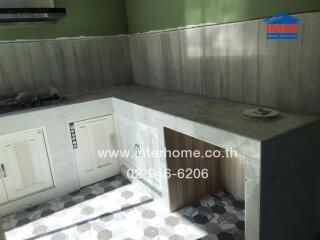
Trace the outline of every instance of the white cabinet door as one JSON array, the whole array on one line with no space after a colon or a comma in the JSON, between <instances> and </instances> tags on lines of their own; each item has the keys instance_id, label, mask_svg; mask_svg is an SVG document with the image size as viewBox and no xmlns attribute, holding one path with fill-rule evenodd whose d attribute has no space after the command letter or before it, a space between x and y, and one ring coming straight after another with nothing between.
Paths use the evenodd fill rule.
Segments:
<instances>
[{"instance_id":1,"label":"white cabinet door","mask_svg":"<svg viewBox=\"0 0 320 240\"><path fill-rule=\"evenodd\" d=\"M122 156L123 161L127 167L135 169L136 168L135 155L137 150L136 139L136 133L137 135L136 128L136 124L132 121L127 119L120 116L118 116L118 120L120 139L121 149L126 156Z\"/></svg>"},{"instance_id":2,"label":"white cabinet door","mask_svg":"<svg viewBox=\"0 0 320 240\"><path fill-rule=\"evenodd\" d=\"M125 164L130 168L137 170L136 173L142 172L147 170L147 156L145 156L145 149L147 148L146 144L148 143L148 137L147 133L148 129L147 125L141 124L125 118L119 116L119 130L120 134L121 150L125 152L130 153L129 156L123 159Z\"/></svg>"},{"instance_id":3,"label":"white cabinet door","mask_svg":"<svg viewBox=\"0 0 320 240\"><path fill-rule=\"evenodd\" d=\"M116 175L119 174L118 160L117 156L111 156L116 151L116 142L112 114L110 116L83 121L78 122L74 124L78 147L75 151L75 154L77 163L80 185L81 187L86 186Z\"/></svg>"},{"instance_id":4,"label":"white cabinet door","mask_svg":"<svg viewBox=\"0 0 320 240\"><path fill-rule=\"evenodd\" d=\"M3 137L0 138L0 158L3 162L2 169L3 179L5 187L9 200L13 200L19 198L53 187L53 180L49 162L47 149L42 129L38 129L29 132L25 132Z\"/></svg>"},{"instance_id":5,"label":"white cabinet door","mask_svg":"<svg viewBox=\"0 0 320 240\"><path fill-rule=\"evenodd\" d=\"M160 183L160 178L161 174L164 174L164 172L161 172L161 168L160 164L161 158L161 154L164 154L161 152L160 141L158 131L156 128L149 128L149 137L150 139L149 144L149 148L157 154L151 154L148 166L149 172L152 175L147 177L149 177L150 184L151 182L154 186L158 186ZM154 173L153 175L152 173L153 171ZM152 169L152 171L149 170Z\"/></svg>"},{"instance_id":6,"label":"white cabinet door","mask_svg":"<svg viewBox=\"0 0 320 240\"><path fill-rule=\"evenodd\" d=\"M156 188L159 183L160 165L160 154L161 154L160 150L158 133L156 128L138 122L137 126L138 132L137 136L138 136L136 140L140 150L138 156L136 160L138 164L137 165L143 173L143 179Z\"/></svg>"},{"instance_id":7,"label":"white cabinet door","mask_svg":"<svg viewBox=\"0 0 320 240\"><path fill-rule=\"evenodd\" d=\"M160 145L157 129L142 123L133 121L119 116L119 131L120 135L121 149L125 151L130 151L130 157L123 160L128 167L136 170L137 177L139 177L143 179L155 187L159 186L160 163Z\"/></svg>"},{"instance_id":8,"label":"white cabinet door","mask_svg":"<svg viewBox=\"0 0 320 240\"><path fill-rule=\"evenodd\" d=\"M8 201L7 195L5 190L3 181L1 177L0 176L0 205ZM1 176L1 173L0 175Z\"/></svg>"},{"instance_id":9,"label":"white cabinet door","mask_svg":"<svg viewBox=\"0 0 320 240\"><path fill-rule=\"evenodd\" d=\"M143 176L147 176L148 171L148 167L149 155L151 154L150 150L152 150L148 147L150 138L149 137L148 130L148 126L144 124L140 123L137 123L136 126L137 132L135 142L137 147L136 151L135 160L135 165L138 170L140 170Z\"/></svg>"}]
</instances>

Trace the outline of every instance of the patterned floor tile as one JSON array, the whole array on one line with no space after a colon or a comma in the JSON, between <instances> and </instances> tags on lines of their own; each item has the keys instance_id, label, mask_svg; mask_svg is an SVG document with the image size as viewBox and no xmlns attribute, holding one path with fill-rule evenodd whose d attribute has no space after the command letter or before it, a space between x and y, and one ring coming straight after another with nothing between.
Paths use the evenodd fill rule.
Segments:
<instances>
[{"instance_id":1,"label":"patterned floor tile","mask_svg":"<svg viewBox=\"0 0 320 240\"><path fill-rule=\"evenodd\" d=\"M7 216L4 223L8 240L20 240L24 239L35 240L103 240L116 239L123 240L128 239L149 240L158 239L181 240L194 240L198 239L213 240L244 240L244 203L229 194L221 193L215 196L207 196L196 203L186 207L175 213L170 213L159 201L154 200L139 187L129 183L122 177L117 177L112 179L92 185L63 197L38 206L30 208L23 212Z\"/></svg>"},{"instance_id":2,"label":"patterned floor tile","mask_svg":"<svg viewBox=\"0 0 320 240\"><path fill-rule=\"evenodd\" d=\"M201 239L206 240L244 240L244 231L245 227L244 218L244 202L235 198L232 194L222 192L218 194L213 196L208 196L200 200L200 204L196 204L185 208L178 211L180 214L189 219L189 221L198 225L207 232L207 236Z\"/></svg>"},{"instance_id":3,"label":"patterned floor tile","mask_svg":"<svg viewBox=\"0 0 320 240\"><path fill-rule=\"evenodd\" d=\"M120 187L125 186L130 183L127 179L119 175L104 181L102 181L87 187L85 187L60 198L57 198L45 203L35 206L29 208L22 212L10 215L2 218L4 231L7 231L22 226L31 222L50 215L57 212L74 206L80 203L116 189ZM98 194L96 189L103 189Z\"/></svg>"}]
</instances>

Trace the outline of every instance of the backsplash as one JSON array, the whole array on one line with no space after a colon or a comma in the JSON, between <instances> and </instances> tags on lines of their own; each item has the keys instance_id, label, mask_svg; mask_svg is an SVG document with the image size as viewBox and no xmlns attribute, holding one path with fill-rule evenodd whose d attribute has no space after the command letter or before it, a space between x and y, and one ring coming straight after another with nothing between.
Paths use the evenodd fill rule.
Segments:
<instances>
[{"instance_id":1,"label":"backsplash","mask_svg":"<svg viewBox=\"0 0 320 240\"><path fill-rule=\"evenodd\" d=\"M50 85L55 87L63 93L72 93L92 90L96 90L112 86L124 85L132 83L131 63L128 55L129 49L127 36L109 37L75 38L65 39L0 43L0 96L26 91L30 91Z\"/></svg>"},{"instance_id":2,"label":"backsplash","mask_svg":"<svg viewBox=\"0 0 320 240\"><path fill-rule=\"evenodd\" d=\"M301 20L298 40L266 40L265 26L262 19L251 21L189 28L125 36L81 38L19 42L0 43L0 97L23 91L31 91L49 85L54 86L63 93L71 93L101 89L112 86L125 85L133 83L165 89L178 91L252 104L256 104L294 112L320 113L320 105L316 104L320 91L320 31L314 31L320 24L320 11L295 15Z\"/></svg>"},{"instance_id":3,"label":"backsplash","mask_svg":"<svg viewBox=\"0 0 320 240\"><path fill-rule=\"evenodd\" d=\"M301 20L299 27L299 40L266 40L265 26L262 19L244 22L207 26L193 28L133 35L129 39L134 80L135 83L150 86L219 98L246 103L262 105L293 112L320 113L320 104L314 104L318 101L320 92L320 12L314 12L294 15Z\"/></svg>"}]
</instances>

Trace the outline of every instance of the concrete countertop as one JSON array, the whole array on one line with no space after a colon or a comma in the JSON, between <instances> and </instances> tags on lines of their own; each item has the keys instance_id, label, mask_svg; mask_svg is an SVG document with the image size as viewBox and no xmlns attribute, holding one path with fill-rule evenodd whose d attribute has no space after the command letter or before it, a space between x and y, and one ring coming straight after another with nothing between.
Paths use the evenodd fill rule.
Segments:
<instances>
[{"instance_id":1,"label":"concrete countertop","mask_svg":"<svg viewBox=\"0 0 320 240\"><path fill-rule=\"evenodd\" d=\"M59 104L48 106L23 110L21 111L1 114L0 117L10 116L20 114L27 112L36 111L89 101L112 97L118 98L129 102L155 110L210 126L230 132L248 138L259 141L263 141L284 133L303 125L319 120L319 116L304 115L285 112L281 112L280 117L272 120L259 120L249 119L241 115L244 109L256 107L255 105L250 105L227 101L224 101L219 99L192 95L178 92L163 90L135 85L125 86L108 88L100 91L88 92L66 96L67 100Z\"/></svg>"}]
</instances>

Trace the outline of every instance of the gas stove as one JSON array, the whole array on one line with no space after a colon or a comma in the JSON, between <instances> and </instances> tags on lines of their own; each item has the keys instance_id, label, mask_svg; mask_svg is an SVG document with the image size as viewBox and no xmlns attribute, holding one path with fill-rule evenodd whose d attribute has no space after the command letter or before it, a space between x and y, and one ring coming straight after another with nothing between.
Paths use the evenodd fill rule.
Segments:
<instances>
[{"instance_id":1,"label":"gas stove","mask_svg":"<svg viewBox=\"0 0 320 240\"><path fill-rule=\"evenodd\" d=\"M66 98L60 95L58 91L53 87L47 87L49 88L45 88L37 90L32 94L31 94L24 92L18 94L14 96L8 97L2 100L0 100L0 113L5 113L23 110L27 109L40 107L52 105L60 103L66 100Z\"/></svg>"}]
</instances>

